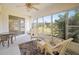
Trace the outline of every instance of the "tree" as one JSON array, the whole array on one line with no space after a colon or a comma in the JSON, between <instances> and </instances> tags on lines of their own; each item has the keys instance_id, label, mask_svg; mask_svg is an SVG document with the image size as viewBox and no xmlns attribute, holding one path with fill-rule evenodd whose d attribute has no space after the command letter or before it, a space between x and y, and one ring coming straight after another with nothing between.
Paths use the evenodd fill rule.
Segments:
<instances>
[{"instance_id":1,"label":"tree","mask_svg":"<svg viewBox=\"0 0 79 59\"><path fill-rule=\"evenodd\" d=\"M79 27L73 27L69 30L71 34L70 33L70 37L74 38L73 42L74 41L75 42L79 42ZM69 25L75 26L79 26L79 12L75 12L75 15L71 16L69 19Z\"/></svg>"},{"instance_id":2,"label":"tree","mask_svg":"<svg viewBox=\"0 0 79 59\"><path fill-rule=\"evenodd\" d=\"M55 22L57 25L59 29L59 35L63 38L65 38L65 24L66 14L62 15L59 15L59 17L58 15L59 19L55 20Z\"/></svg>"}]
</instances>

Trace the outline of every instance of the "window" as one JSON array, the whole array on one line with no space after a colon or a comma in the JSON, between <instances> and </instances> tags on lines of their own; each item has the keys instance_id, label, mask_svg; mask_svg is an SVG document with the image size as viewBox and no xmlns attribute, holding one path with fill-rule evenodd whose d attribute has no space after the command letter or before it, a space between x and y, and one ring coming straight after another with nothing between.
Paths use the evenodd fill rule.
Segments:
<instances>
[{"instance_id":1,"label":"window","mask_svg":"<svg viewBox=\"0 0 79 59\"><path fill-rule=\"evenodd\" d=\"M24 34L25 32L25 19L23 18L10 15L9 16L9 32L14 32L18 34Z\"/></svg>"},{"instance_id":2,"label":"window","mask_svg":"<svg viewBox=\"0 0 79 59\"><path fill-rule=\"evenodd\" d=\"M63 38L65 37L65 22L66 16L65 12L61 12L63 13L60 13L53 15L53 36Z\"/></svg>"},{"instance_id":3,"label":"window","mask_svg":"<svg viewBox=\"0 0 79 59\"><path fill-rule=\"evenodd\" d=\"M35 28L37 27L37 19L33 20L33 24L32 22L33 28Z\"/></svg>"},{"instance_id":4,"label":"window","mask_svg":"<svg viewBox=\"0 0 79 59\"><path fill-rule=\"evenodd\" d=\"M69 23L68 24L72 26L76 26L74 25L78 26L79 24L79 14L78 10L71 10L73 11L69 11L68 16Z\"/></svg>"},{"instance_id":5,"label":"window","mask_svg":"<svg viewBox=\"0 0 79 59\"><path fill-rule=\"evenodd\" d=\"M44 33L49 34L51 34L51 16L45 16L44 19Z\"/></svg>"},{"instance_id":6,"label":"window","mask_svg":"<svg viewBox=\"0 0 79 59\"><path fill-rule=\"evenodd\" d=\"M43 18L38 18L38 33L40 33L44 32L44 25Z\"/></svg>"},{"instance_id":7,"label":"window","mask_svg":"<svg viewBox=\"0 0 79 59\"><path fill-rule=\"evenodd\" d=\"M34 32L37 33L37 19L33 19L32 26L31 32L34 33Z\"/></svg>"},{"instance_id":8,"label":"window","mask_svg":"<svg viewBox=\"0 0 79 59\"><path fill-rule=\"evenodd\" d=\"M68 38L72 37L73 38L75 39L72 41L76 42L79 42L79 11L77 10L72 10L68 12Z\"/></svg>"},{"instance_id":9,"label":"window","mask_svg":"<svg viewBox=\"0 0 79 59\"><path fill-rule=\"evenodd\" d=\"M25 31L25 22L26 21L22 20L20 21L21 31Z\"/></svg>"}]
</instances>

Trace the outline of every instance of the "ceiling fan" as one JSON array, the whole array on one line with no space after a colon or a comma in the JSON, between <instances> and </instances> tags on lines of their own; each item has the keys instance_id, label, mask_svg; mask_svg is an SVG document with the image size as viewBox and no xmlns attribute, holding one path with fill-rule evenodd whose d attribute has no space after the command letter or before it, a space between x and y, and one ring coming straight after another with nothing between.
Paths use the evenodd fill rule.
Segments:
<instances>
[{"instance_id":1,"label":"ceiling fan","mask_svg":"<svg viewBox=\"0 0 79 59\"><path fill-rule=\"evenodd\" d=\"M33 9L37 11L40 10L33 5L40 5L36 3L25 3L25 7L30 10Z\"/></svg>"},{"instance_id":2,"label":"ceiling fan","mask_svg":"<svg viewBox=\"0 0 79 59\"><path fill-rule=\"evenodd\" d=\"M40 10L36 7L35 6L35 5L39 5L39 3L25 3L24 6L18 6L21 7L25 7L27 11L35 10L37 11Z\"/></svg>"}]
</instances>

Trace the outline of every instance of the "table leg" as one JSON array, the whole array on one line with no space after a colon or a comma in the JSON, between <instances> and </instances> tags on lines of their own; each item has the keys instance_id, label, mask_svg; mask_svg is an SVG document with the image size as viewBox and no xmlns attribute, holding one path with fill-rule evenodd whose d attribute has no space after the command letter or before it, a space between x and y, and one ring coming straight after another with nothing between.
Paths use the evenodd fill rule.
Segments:
<instances>
[{"instance_id":1,"label":"table leg","mask_svg":"<svg viewBox=\"0 0 79 59\"><path fill-rule=\"evenodd\" d=\"M13 34L11 37L11 44L13 44Z\"/></svg>"}]
</instances>

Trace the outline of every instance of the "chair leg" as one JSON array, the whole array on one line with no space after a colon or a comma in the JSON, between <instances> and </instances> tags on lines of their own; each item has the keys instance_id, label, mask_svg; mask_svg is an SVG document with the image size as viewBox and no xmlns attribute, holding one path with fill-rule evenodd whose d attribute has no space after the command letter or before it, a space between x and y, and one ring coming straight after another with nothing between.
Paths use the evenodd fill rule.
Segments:
<instances>
[{"instance_id":1,"label":"chair leg","mask_svg":"<svg viewBox=\"0 0 79 59\"><path fill-rule=\"evenodd\" d=\"M8 48L9 46L9 39L8 41Z\"/></svg>"}]
</instances>

